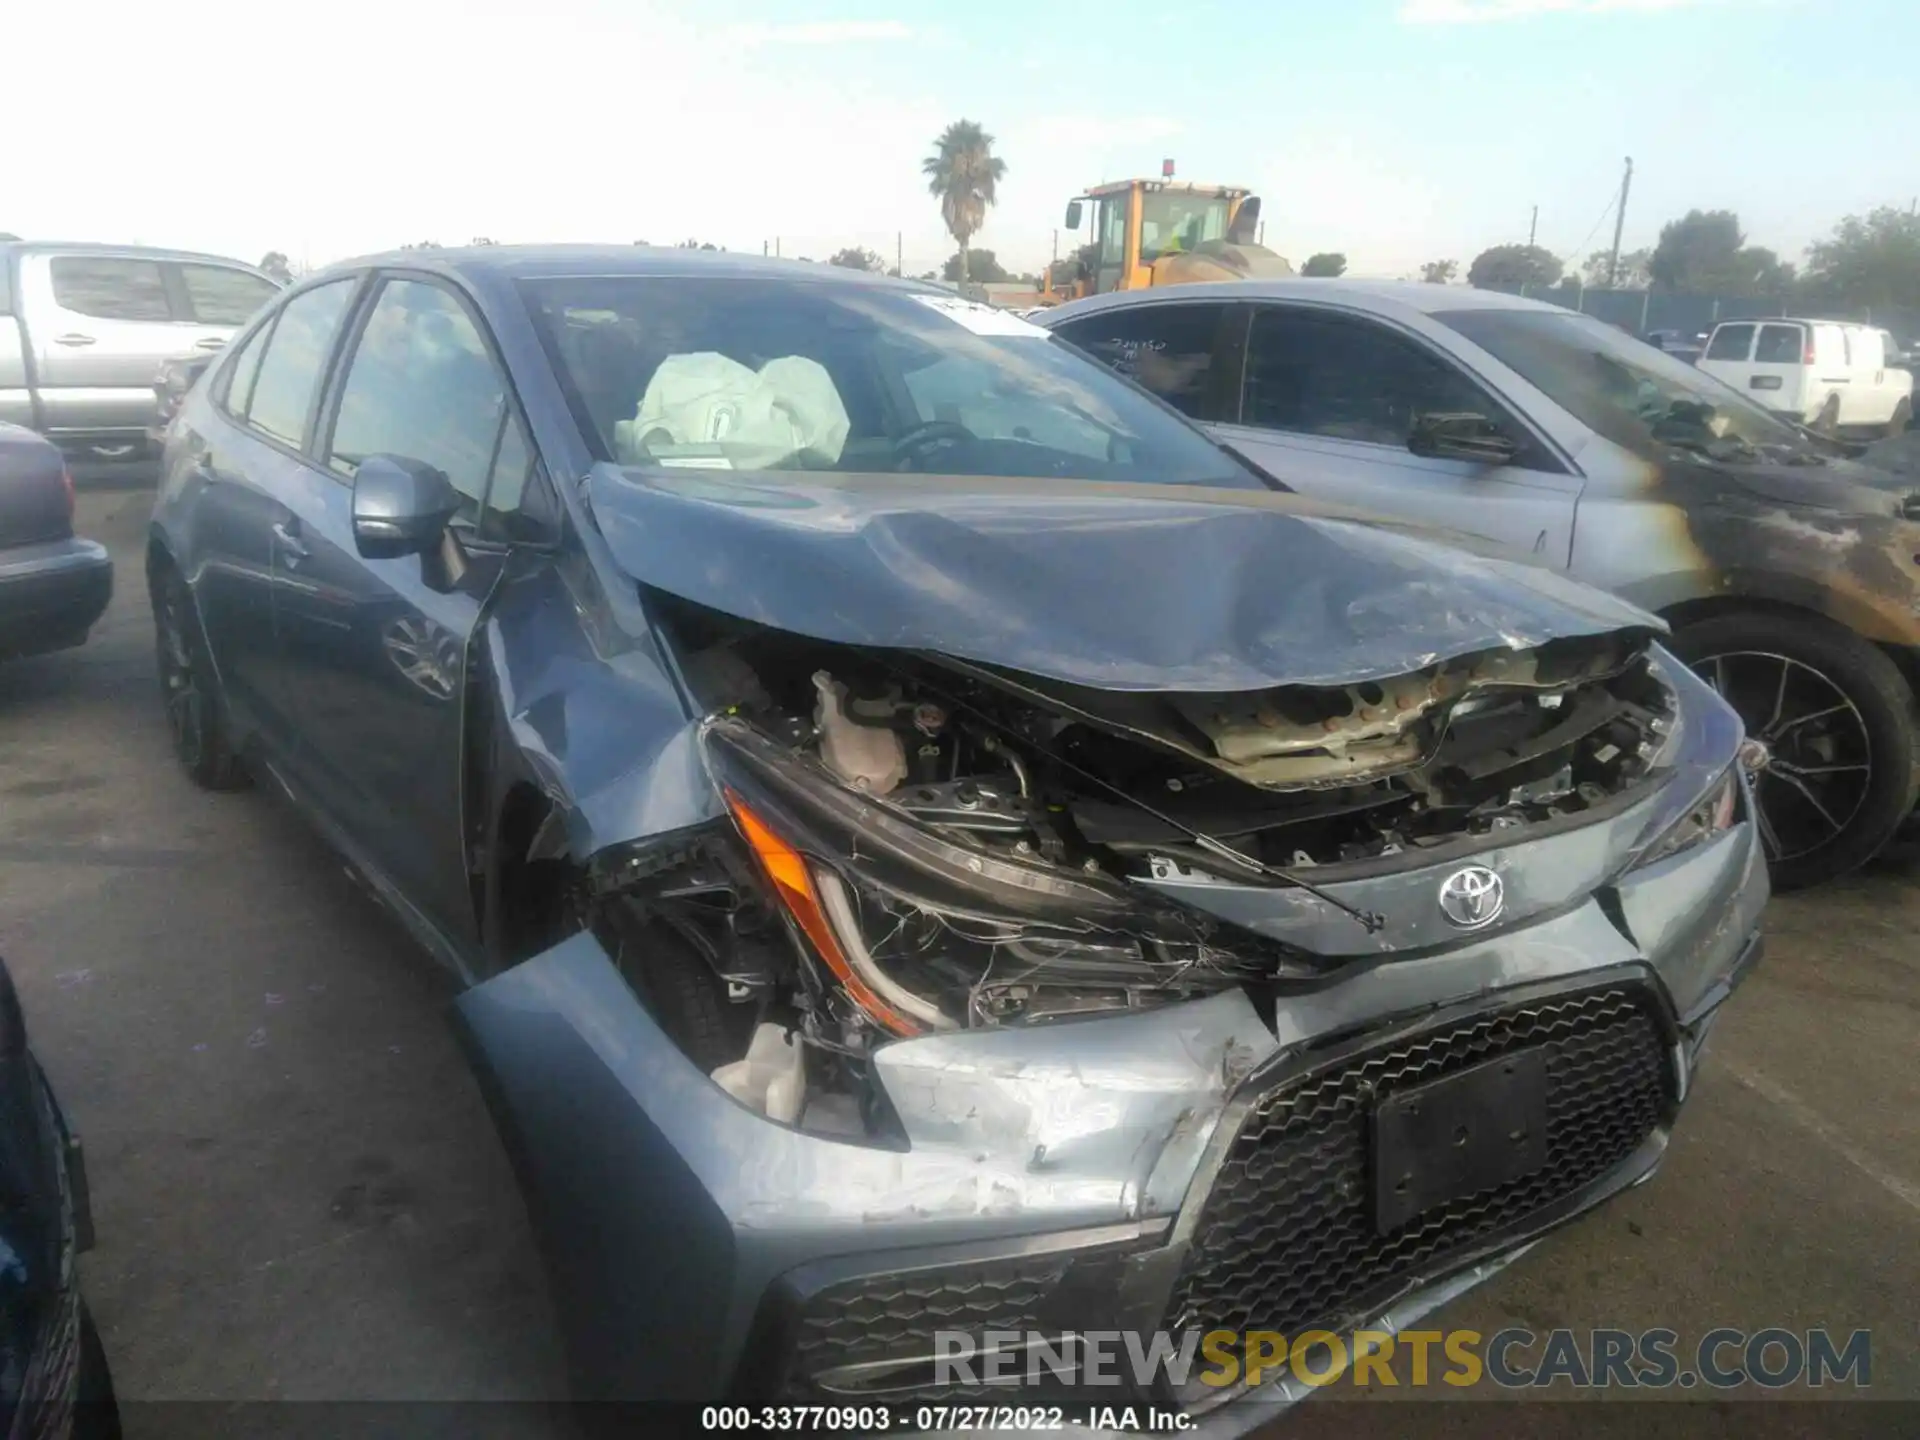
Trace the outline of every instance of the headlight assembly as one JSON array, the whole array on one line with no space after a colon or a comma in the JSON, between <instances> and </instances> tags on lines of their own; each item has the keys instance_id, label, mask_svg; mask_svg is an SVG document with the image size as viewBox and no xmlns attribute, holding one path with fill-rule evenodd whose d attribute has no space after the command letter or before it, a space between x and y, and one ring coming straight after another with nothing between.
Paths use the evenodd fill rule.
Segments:
<instances>
[{"instance_id":1,"label":"headlight assembly","mask_svg":"<svg viewBox=\"0 0 1920 1440\"><path fill-rule=\"evenodd\" d=\"M1670 858L1730 829L1742 813L1742 781L1737 765L1722 773L1692 807L1641 852L1633 864L1636 869Z\"/></svg>"},{"instance_id":2,"label":"headlight assembly","mask_svg":"<svg viewBox=\"0 0 1920 1440\"><path fill-rule=\"evenodd\" d=\"M897 1037L960 1026L1060 1017L1072 1013L1134 1008L1213 991L1240 979L1274 975L1274 962L1253 942L1230 953L1210 945L1204 920L1096 874L944 837L885 801L854 790L743 721L712 720L702 736L707 759L737 826L794 927L863 1021Z\"/></svg>"}]
</instances>

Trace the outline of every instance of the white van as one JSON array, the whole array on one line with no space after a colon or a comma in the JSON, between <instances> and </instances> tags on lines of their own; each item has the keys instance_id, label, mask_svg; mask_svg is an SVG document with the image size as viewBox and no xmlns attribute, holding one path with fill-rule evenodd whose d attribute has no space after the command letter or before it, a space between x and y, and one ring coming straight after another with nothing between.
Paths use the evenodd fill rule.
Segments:
<instances>
[{"instance_id":1,"label":"white van","mask_svg":"<svg viewBox=\"0 0 1920 1440\"><path fill-rule=\"evenodd\" d=\"M1771 319L1722 322L1714 328L1697 366L1767 408L1826 432L1843 427L1876 427L1895 434L1905 429L1912 412L1913 376L1906 370L1890 367L1883 331L1862 325L1818 320Z\"/></svg>"}]
</instances>

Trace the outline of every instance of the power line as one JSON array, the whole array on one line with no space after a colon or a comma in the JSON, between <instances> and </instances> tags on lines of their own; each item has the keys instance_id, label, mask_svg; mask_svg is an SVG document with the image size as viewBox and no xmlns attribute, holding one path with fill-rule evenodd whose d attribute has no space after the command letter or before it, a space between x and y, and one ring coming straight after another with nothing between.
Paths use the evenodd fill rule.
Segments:
<instances>
[{"instance_id":1,"label":"power line","mask_svg":"<svg viewBox=\"0 0 1920 1440\"><path fill-rule=\"evenodd\" d=\"M1619 199L1619 192L1615 191L1587 234L1576 248L1568 255L1577 265L1581 254L1612 212Z\"/></svg>"}]
</instances>

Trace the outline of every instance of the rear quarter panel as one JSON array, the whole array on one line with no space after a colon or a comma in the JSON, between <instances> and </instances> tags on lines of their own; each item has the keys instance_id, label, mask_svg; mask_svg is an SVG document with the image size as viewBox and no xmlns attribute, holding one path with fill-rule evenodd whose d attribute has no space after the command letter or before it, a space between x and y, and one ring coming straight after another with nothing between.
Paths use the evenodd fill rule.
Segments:
<instances>
[{"instance_id":1,"label":"rear quarter panel","mask_svg":"<svg viewBox=\"0 0 1920 1440\"><path fill-rule=\"evenodd\" d=\"M29 430L0 422L0 549L63 538L71 534L71 514L63 456L54 446Z\"/></svg>"}]
</instances>

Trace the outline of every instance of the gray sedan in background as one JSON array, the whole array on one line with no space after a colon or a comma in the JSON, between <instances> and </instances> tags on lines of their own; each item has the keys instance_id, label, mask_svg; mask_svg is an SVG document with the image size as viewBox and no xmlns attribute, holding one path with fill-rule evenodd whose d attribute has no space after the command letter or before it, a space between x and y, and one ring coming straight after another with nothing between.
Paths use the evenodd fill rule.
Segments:
<instances>
[{"instance_id":1,"label":"gray sedan in background","mask_svg":"<svg viewBox=\"0 0 1920 1440\"><path fill-rule=\"evenodd\" d=\"M1920 736L1913 683L1920 677L1920 484L1847 459L1843 451L1775 418L1704 373L1589 316L1499 293L1425 284L1289 279L1100 295L1034 317L1157 394L1295 492L1484 538L1633 600L1670 621L1674 648L1731 702L1766 750L1757 789L1764 842L1778 886L1812 884L1857 867L1884 846L1920 797Z\"/></svg>"}]
</instances>

